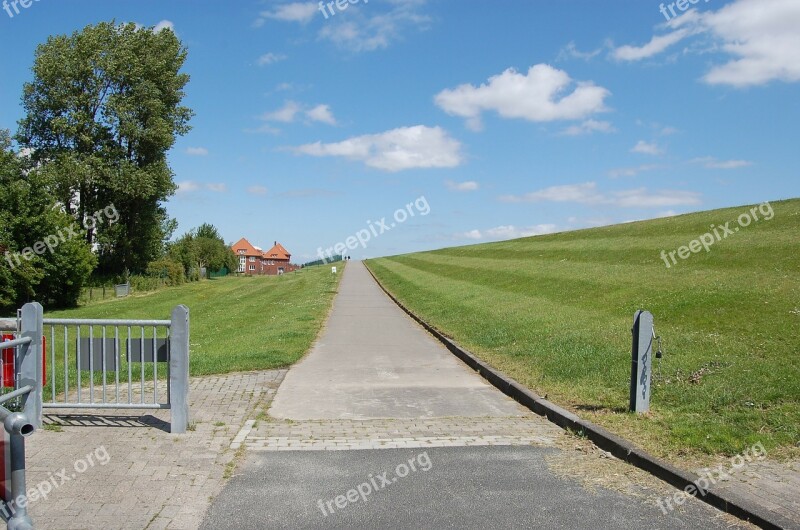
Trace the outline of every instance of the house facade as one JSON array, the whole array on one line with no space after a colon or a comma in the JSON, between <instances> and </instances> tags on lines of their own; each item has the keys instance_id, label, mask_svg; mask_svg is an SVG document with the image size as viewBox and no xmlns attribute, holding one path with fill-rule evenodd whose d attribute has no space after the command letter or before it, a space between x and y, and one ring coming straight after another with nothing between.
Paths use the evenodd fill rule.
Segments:
<instances>
[{"instance_id":1,"label":"house facade","mask_svg":"<svg viewBox=\"0 0 800 530\"><path fill-rule=\"evenodd\" d=\"M276 241L271 249L265 251L251 244L245 237L231 247L238 260L238 266L237 273L247 275L279 275L300 269L301 267L291 263L291 255L281 244Z\"/></svg>"}]
</instances>

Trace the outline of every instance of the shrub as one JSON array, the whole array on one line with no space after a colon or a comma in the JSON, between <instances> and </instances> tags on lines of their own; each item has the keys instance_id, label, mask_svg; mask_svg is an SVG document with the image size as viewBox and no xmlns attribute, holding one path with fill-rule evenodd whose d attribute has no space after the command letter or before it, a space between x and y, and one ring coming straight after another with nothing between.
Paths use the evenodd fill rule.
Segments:
<instances>
[{"instance_id":1,"label":"shrub","mask_svg":"<svg viewBox=\"0 0 800 530\"><path fill-rule=\"evenodd\" d=\"M186 282L183 264L165 258L159 260L153 261L148 264L147 271L147 276L153 278L160 278L164 280L167 285L174 286L180 285Z\"/></svg>"}]
</instances>

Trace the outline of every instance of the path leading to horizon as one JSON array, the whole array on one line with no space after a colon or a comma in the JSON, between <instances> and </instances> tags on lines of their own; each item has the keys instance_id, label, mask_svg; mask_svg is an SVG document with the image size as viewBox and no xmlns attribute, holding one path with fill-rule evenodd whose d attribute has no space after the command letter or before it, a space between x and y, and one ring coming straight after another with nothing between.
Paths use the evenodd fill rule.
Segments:
<instances>
[{"instance_id":1,"label":"path leading to horizon","mask_svg":"<svg viewBox=\"0 0 800 530\"><path fill-rule=\"evenodd\" d=\"M565 528L733 528L740 523L694 499L665 514L656 506L655 499L672 498L676 490L645 473L614 459L588 442L569 434L517 404L469 369L395 305L378 286L361 262L348 262L327 324L308 356L290 369L276 394L267 419L249 420L230 447L248 451L238 473L214 501L201 528L489 528L518 527Z\"/></svg>"},{"instance_id":2,"label":"path leading to horizon","mask_svg":"<svg viewBox=\"0 0 800 530\"><path fill-rule=\"evenodd\" d=\"M347 264L333 308L325 328L309 354L289 371L270 409L270 415L276 418L296 420L458 417L496 417L525 416L527 411L498 391L456 358L393 303L374 281L361 261L352 261Z\"/></svg>"}]
</instances>

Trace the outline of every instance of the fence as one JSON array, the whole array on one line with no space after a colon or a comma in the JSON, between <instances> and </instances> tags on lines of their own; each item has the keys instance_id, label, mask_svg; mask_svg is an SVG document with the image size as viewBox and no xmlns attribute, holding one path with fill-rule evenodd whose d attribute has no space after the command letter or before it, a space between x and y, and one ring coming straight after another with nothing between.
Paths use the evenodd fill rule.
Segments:
<instances>
[{"instance_id":1,"label":"fence","mask_svg":"<svg viewBox=\"0 0 800 530\"><path fill-rule=\"evenodd\" d=\"M184 305L173 308L170 320L108 320L44 319L41 304L33 303L24 306L15 319L0 320L0 331L10 331L0 342L0 370L3 394L0 398L0 420L5 423L7 455L0 453L0 478L5 488L0 488L6 507L16 505L8 521L8 528L33 528L26 510L24 438L42 426L42 408L121 409L170 409L170 433L186 433L189 421L188 397L189 375L189 311ZM13 412L3 406L13 401Z\"/></svg>"}]
</instances>

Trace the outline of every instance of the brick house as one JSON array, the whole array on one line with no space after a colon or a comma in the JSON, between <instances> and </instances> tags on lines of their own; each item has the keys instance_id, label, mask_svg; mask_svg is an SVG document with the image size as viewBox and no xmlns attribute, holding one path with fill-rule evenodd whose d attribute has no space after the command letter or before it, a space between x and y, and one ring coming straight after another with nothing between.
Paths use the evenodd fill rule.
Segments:
<instances>
[{"instance_id":1,"label":"brick house","mask_svg":"<svg viewBox=\"0 0 800 530\"><path fill-rule=\"evenodd\" d=\"M281 244L276 241L271 249L265 252L261 248L253 246L246 238L242 238L239 242L235 243L232 247L233 252L237 255L239 262L237 272L241 274L250 275L279 275L300 269L301 267L291 263L291 255Z\"/></svg>"}]
</instances>

